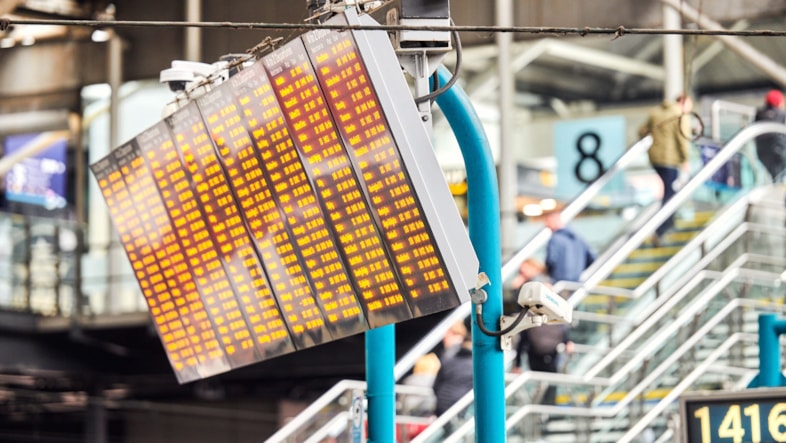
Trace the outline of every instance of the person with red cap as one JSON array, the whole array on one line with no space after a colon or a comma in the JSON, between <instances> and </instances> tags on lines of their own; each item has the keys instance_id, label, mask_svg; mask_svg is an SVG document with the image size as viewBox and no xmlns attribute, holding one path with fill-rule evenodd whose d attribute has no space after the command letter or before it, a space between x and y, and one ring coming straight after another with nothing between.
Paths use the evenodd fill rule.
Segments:
<instances>
[{"instance_id":1,"label":"person with red cap","mask_svg":"<svg viewBox=\"0 0 786 443\"><path fill-rule=\"evenodd\" d=\"M782 181L782 174L786 165L786 136L779 134L769 133L756 137L756 150L758 158L771 176L773 183ZM765 96L765 104L757 110L755 121L768 121L780 123L786 123L786 111L784 111L784 96L781 91L773 89L767 92Z\"/></svg>"}]
</instances>

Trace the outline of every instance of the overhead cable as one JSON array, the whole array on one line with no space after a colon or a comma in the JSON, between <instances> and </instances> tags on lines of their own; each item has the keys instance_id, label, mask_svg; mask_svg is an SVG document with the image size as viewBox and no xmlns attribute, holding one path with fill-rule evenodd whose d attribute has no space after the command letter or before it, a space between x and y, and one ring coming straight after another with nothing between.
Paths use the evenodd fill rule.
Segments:
<instances>
[{"instance_id":1,"label":"overhead cable","mask_svg":"<svg viewBox=\"0 0 786 443\"><path fill-rule=\"evenodd\" d=\"M209 22L94 20L3 18L3 24L7 26L14 25L38 25L104 27L163 27L180 28L184 27L244 29L251 30L289 30L294 29L301 30L324 29L349 30L420 31L494 33L544 34L588 36L586 35L611 35L618 38L627 35L702 35L713 36L717 35L763 37L786 37L786 30L740 30L718 29L675 29L608 27L531 27L509 26L459 25L425 26L403 25L357 25L314 23L275 23L253 22Z\"/></svg>"}]
</instances>

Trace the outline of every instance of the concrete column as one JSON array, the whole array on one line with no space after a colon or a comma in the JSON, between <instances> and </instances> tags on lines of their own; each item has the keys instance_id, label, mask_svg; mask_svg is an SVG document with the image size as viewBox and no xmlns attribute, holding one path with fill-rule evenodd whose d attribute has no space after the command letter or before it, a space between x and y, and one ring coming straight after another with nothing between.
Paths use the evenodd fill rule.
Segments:
<instances>
[{"instance_id":1,"label":"concrete column","mask_svg":"<svg viewBox=\"0 0 786 443\"><path fill-rule=\"evenodd\" d=\"M189 61L200 62L202 57L201 51L202 45L202 28L188 27L185 30L185 59ZM202 7L201 0L186 0L185 20L188 22L202 22Z\"/></svg>"},{"instance_id":2,"label":"concrete column","mask_svg":"<svg viewBox=\"0 0 786 443\"><path fill-rule=\"evenodd\" d=\"M664 41L663 48L663 64L665 73L664 86L664 99L673 100L681 93L690 93L690 91L683 91L685 84L684 62L683 55L683 36L679 35L670 35L668 34L663 36ZM681 29L682 26L680 13L671 6L663 4L663 29Z\"/></svg>"},{"instance_id":3,"label":"concrete column","mask_svg":"<svg viewBox=\"0 0 786 443\"><path fill-rule=\"evenodd\" d=\"M498 50L497 68L500 81L499 88L499 107L500 155L498 161L500 196L500 208L501 246L503 260L511 256L515 251L516 246L515 231L516 226L515 203L517 192L517 169L515 152L519 147L514 145L513 127L515 83L515 72L512 71L510 54L512 39L512 33L496 33L496 39ZM496 26L509 27L513 25L513 7L512 0L496 0Z\"/></svg>"}]
</instances>

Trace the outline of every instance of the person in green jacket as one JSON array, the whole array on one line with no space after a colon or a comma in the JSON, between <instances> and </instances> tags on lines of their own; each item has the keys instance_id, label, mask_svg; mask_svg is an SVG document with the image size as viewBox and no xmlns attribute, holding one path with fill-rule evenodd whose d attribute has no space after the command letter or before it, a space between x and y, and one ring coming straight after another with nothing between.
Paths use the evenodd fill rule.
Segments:
<instances>
[{"instance_id":1,"label":"person in green jacket","mask_svg":"<svg viewBox=\"0 0 786 443\"><path fill-rule=\"evenodd\" d=\"M648 134L652 135L652 144L649 150L649 161L663 183L663 196L661 205L665 205L668 200L675 194L674 184L678 177L680 170L688 172L688 156L691 140L691 124L689 116L693 105L692 99L686 95L679 95L675 101L665 101L652 109L646 121L639 129L639 134L641 138ZM658 246L662 235L674 225L674 219L672 214L657 228L653 241Z\"/></svg>"}]
</instances>

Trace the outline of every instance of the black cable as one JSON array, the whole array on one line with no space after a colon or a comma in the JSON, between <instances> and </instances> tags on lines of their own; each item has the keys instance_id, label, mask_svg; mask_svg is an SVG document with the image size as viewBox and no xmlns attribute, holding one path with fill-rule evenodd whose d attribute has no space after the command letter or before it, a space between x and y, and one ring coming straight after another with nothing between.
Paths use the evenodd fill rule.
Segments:
<instances>
[{"instance_id":1,"label":"black cable","mask_svg":"<svg viewBox=\"0 0 786 443\"><path fill-rule=\"evenodd\" d=\"M476 310L476 321L480 330L485 334L491 336L495 337L499 337L509 333L514 330L523 319L526 315L528 313L529 307L524 307L512 324L504 330L498 331L493 331L489 330L484 326L480 310Z\"/></svg>"},{"instance_id":2,"label":"black cable","mask_svg":"<svg viewBox=\"0 0 786 443\"><path fill-rule=\"evenodd\" d=\"M447 83L438 89L419 97L415 98L415 103L418 104L434 99L445 92L457 82L461 67L462 53L462 49L458 33L455 30L450 32L456 48L456 65L452 76ZM435 72L434 76L436 80L436 84L439 84L437 72Z\"/></svg>"},{"instance_id":3,"label":"black cable","mask_svg":"<svg viewBox=\"0 0 786 443\"><path fill-rule=\"evenodd\" d=\"M695 112L688 112L690 113L685 113L680 116L679 127L679 132L682 137L686 138L691 141L696 141L704 135L705 126L703 120L699 114ZM682 130L682 118L686 117L694 117L698 121L699 125L699 129L696 133L684 134Z\"/></svg>"},{"instance_id":4,"label":"black cable","mask_svg":"<svg viewBox=\"0 0 786 443\"><path fill-rule=\"evenodd\" d=\"M581 36L594 35L613 35L618 38L627 35L680 35L725 36L775 37L786 37L786 31L777 30L738 30L716 29L668 29L646 28L627 28L620 26L613 28L591 27L530 27L474 25L426 26L400 25L365 25L290 23L236 22L204 22L168 21L92 20L58 19L35 19L3 18L0 22L3 26L18 25L46 25L104 27L177 27L255 29L298 29L302 30L321 29L349 30L420 31L490 33L514 33L545 34L561 36L576 34Z\"/></svg>"}]
</instances>

